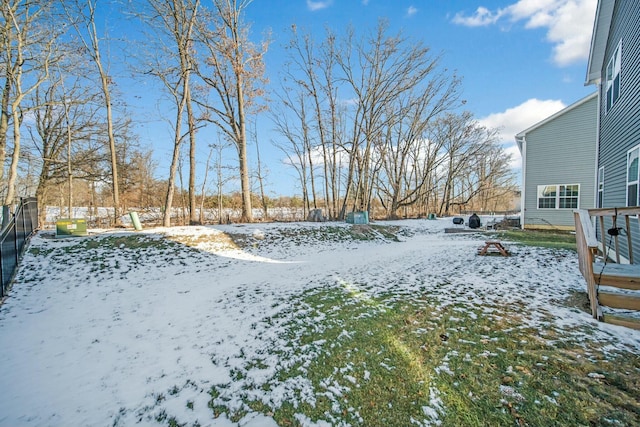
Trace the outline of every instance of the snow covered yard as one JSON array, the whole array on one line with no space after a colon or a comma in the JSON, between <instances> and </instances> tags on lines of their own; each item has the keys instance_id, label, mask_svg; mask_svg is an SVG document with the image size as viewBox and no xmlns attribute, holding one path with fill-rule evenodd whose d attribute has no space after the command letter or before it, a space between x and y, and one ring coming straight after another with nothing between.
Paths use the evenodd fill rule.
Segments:
<instances>
[{"instance_id":1,"label":"snow covered yard","mask_svg":"<svg viewBox=\"0 0 640 427\"><path fill-rule=\"evenodd\" d=\"M640 332L599 323L570 301L584 295L585 284L578 270L576 253L508 244L512 257L478 257L475 252L486 236L442 233L451 220L378 222L388 228L366 228L334 223L257 224L144 230L138 233L99 231L87 238L57 239L43 232L33 238L9 297L0 308L0 376L4 385L0 400L0 426L103 426L107 425L270 426L296 424L306 426L351 425L384 425L384 408L375 408L381 415L373 422L366 401L355 397L388 372L395 383L417 383L415 394L389 386L390 396L405 393L407 402L389 401L387 412L395 415L393 406L419 409L397 425L446 425L455 405L451 397L459 387L472 404L481 398L465 384L476 367L501 372L493 390L501 397L495 411L518 422L529 405L546 414L549 405L561 406L565 390L546 390L538 396L528 395L523 384L538 375L556 376L547 349L603 369L585 374L585 381L607 382L606 371L621 358L631 359L631 376L640 377ZM540 372L518 365L519 356L540 351ZM349 328L348 316L368 322L363 330ZM414 339L419 352L393 328L400 326ZM330 355L340 366L322 366ZM375 351L364 348L369 340L377 346ZM620 418L628 422L633 407ZM435 368L426 368L426 354ZM406 368L393 362L405 358Z\"/></svg>"}]
</instances>

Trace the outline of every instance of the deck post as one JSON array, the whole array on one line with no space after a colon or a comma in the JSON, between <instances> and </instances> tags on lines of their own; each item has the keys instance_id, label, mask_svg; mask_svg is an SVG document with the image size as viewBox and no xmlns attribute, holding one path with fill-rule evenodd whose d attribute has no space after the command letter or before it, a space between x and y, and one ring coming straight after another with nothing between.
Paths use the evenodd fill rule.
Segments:
<instances>
[{"instance_id":1,"label":"deck post","mask_svg":"<svg viewBox=\"0 0 640 427\"><path fill-rule=\"evenodd\" d=\"M597 295L597 285L594 278L593 269L593 250L597 248L597 242L589 214L586 210L580 209L574 211L574 217L576 229L576 244L578 253L579 267L581 272L587 283L587 291L590 303L591 313L594 318L599 318L599 309Z\"/></svg>"}]
</instances>

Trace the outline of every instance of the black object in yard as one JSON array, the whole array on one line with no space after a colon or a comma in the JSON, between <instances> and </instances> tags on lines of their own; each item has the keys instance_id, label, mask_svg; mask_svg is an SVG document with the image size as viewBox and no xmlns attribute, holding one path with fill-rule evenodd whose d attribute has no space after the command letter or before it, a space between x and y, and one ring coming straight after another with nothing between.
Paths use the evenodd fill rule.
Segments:
<instances>
[{"instance_id":1,"label":"black object in yard","mask_svg":"<svg viewBox=\"0 0 640 427\"><path fill-rule=\"evenodd\" d=\"M468 223L469 228L475 229L480 228L481 224L480 218L479 218L475 213L470 216Z\"/></svg>"},{"instance_id":2,"label":"black object in yard","mask_svg":"<svg viewBox=\"0 0 640 427\"><path fill-rule=\"evenodd\" d=\"M458 217L454 217L453 220L453 224L458 225L463 225L464 223L464 218Z\"/></svg>"}]
</instances>

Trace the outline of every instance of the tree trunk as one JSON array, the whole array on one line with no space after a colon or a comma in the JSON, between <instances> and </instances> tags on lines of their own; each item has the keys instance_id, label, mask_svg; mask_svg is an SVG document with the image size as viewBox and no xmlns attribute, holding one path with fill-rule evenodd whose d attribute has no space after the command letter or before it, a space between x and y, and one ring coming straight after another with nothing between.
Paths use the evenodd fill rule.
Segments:
<instances>
[{"instance_id":1,"label":"tree trunk","mask_svg":"<svg viewBox=\"0 0 640 427\"><path fill-rule=\"evenodd\" d=\"M102 68L101 63L99 66L107 116L107 131L108 135L111 165L112 183L113 200L114 216L113 221L115 226L121 226L122 224L120 217L120 203L119 190L118 171L117 156L114 132L113 127L113 122L110 91L108 85L108 79Z\"/></svg>"},{"instance_id":2,"label":"tree trunk","mask_svg":"<svg viewBox=\"0 0 640 427\"><path fill-rule=\"evenodd\" d=\"M205 224L205 219L204 215L205 205L204 207L205 201L206 187L208 180L208 175L210 163L214 148L213 146L210 146L210 149L205 166L205 171L201 188L201 194L199 210L199 220L200 224Z\"/></svg>"},{"instance_id":3,"label":"tree trunk","mask_svg":"<svg viewBox=\"0 0 640 427\"><path fill-rule=\"evenodd\" d=\"M249 177L249 171L247 155L246 123L244 107L243 81L240 73L237 78L236 90L238 94L237 107L238 105L238 126L239 136L237 143L238 147L239 167L241 181L242 201L242 211L241 222L253 222L251 195L251 191Z\"/></svg>"},{"instance_id":4,"label":"tree trunk","mask_svg":"<svg viewBox=\"0 0 640 427\"><path fill-rule=\"evenodd\" d=\"M181 137L181 124L183 112L183 104L179 106L176 118L176 122L174 132L174 146L169 176L167 192L166 194L163 218L163 227L171 227L171 213L175 191L176 175L180 157Z\"/></svg>"},{"instance_id":5,"label":"tree trunk","mask_svg":"<svg viewBox=\"0 0 640 427\"><path fill-rule=\"evenodd\" d=\"M13 113L14 128L13 135L13 144L14 142L12 158L9 170L7 186L7 192L4 204L9 206L12 205L15 197L15 185L17 177L21 138L20 127L21 121L18 107L15 104L12 109Z\"/></svg>"},{"instance_id":6,"label":"tree trunk","mask_svg":"<svg viewBox=\"0 0 640 427\"><path fill-rule=\"evenodd\" d=\"M196 193L195 189L196 173L196 138L194 113L192 108L191 95L188 80L185 89L187 92L186 102L188 126L190 149L189 159L190 163L189 178L189 205L190 219L189 221L190 225L201 223L196 212Z\"/></svg>"},{"instance_id":7,"label":"tree trunk","mask_svg":"<svg viewBox=\"0 0 640 427\"><path fill-rule=\"evenodd\" d=\"M261 202L262 202L263 216L263 220L268 220L268 209L267 200L264 189L264 182L262 174L262 168L258 140L257 135L257 131L255 137L256 151L256 155L258 172L257 177L259 186Z\"/></svg>"},{"instance_id":8,"label":"tree trunk","mask_svg":"<svg viewBox=\"0 0 640 427\"><path fill-rule=\"evenodd\" d=\"M4 178L4 167L6 155L7 139L9 116L9 98L11 90L11 82L9 77L5 77L5 83L2 94L2 98L0 106L0 178L0 183ZM9 69L9 64L6 64L6 68Z\"/></svg>"}]
</instances>

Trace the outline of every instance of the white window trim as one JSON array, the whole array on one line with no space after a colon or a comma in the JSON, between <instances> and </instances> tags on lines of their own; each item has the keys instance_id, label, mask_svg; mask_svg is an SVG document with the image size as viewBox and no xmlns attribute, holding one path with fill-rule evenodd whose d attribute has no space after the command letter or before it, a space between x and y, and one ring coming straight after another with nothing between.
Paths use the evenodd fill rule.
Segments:
<instances>
[{"instance_id":1,"label":"white window trim","mask_svg":"<svg viewBox=\"0 0 640 427\"><path fill-rule=\"evenodd\" d=\"M604 175L604 166L602 166L598 169L597 198L597 208L602 208L604 204L604 186L605 182Z\"/></svg>"},{"instance_id":2,"label":"white window trim","mask_svg":"<svg viewBox=\"0 0 640 427\"><path fill-rule=\"evenodd\" d=\"M637 193L640 193L640 145L638 145L627 151L626 160L626 175L625 198L625 206L629 206L629 186L635 184L637 189ZM638 174L633 181L630 181L629 172L629 155L634 151L638 151ZM636 197L640 197L640 194L637 194ZM640 203L640 199L637 199L639 204Z\"/></svg>"},{"instance_id":3,"label":"white window trim","mask_svg":"<svg viewBox=\"0 0 640 427\"><path fill-rule=\"evenodd\" d=\"M607 114L614 106L616 102L620 97L622 85L622 80L620 76L621 72L622 38L618 43L609 61L605 70L605 85L604 90L605 106L605 114ZM614 99L608 99L613 97L614 91L612 90L610 95L609 90L616 80L618 76L618 86L617 97ZM613 68L611 77L609 74L609 67Z\"/></svg>"},{"instance_id":4,"label":"white window trim","mask_svg":"<svg viewBox=\"0 0 640 427\"><path fill-rule=\"evenodd\" d=\"M539 210L563 210L580 209L580 189L581 185L578 183L573 183L571 184L552 184L538 185L536 195L536 208ZM560 208L560 202L561 197L560 194L560 186L578 186L577 206L574 208ZM551 208L539 208L540 195L539 197L541 187L548 187L551 186L556 186L555 207Z\"/></svg>"}]
</instances>

